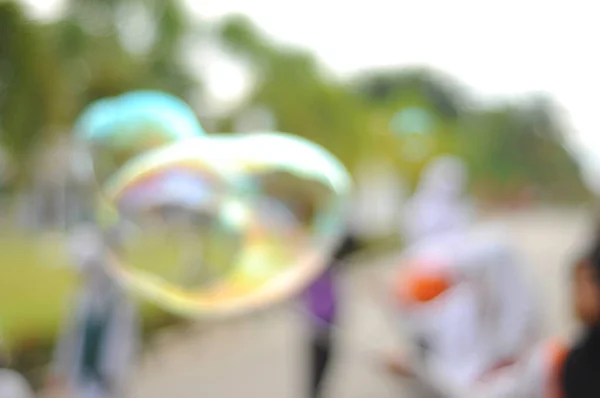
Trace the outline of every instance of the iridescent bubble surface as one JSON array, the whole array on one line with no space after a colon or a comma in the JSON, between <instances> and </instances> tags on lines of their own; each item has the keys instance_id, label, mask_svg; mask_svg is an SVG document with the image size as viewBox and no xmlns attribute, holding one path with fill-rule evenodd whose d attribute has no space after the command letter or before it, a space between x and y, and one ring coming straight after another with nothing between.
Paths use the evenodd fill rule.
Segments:
<instances>
[{"instance_id":1,"label":"iridescent bubble surface","mask_svg":"<svg viewBox=\"0 0 600 398\"><path fill-rule=\"evenodd\" d=\"M208 136L181 141L139 156L126 164L105 185L105 194L109 201L119 212L121 222L126 221L133 225L120 251L113 252L113 270L132 290L168 309L189 316L208 317L233 315L261 308L296 294L325 269L328 257L339 241L345 224L345 213L352 181L340 162L321 147L295 136L278 133L262 133L250 135L224 135Z\"/></svg>"},{"instance_id":2,"label":"iridescent bubble surface","mask_svg":"<svg viewBox=\"0 0 600 398\"><path fill-rule=\"evenodd\" d=\"M87 107L76 122L75 129L76 136L88 149L93 159L94 170L98 182L102 184L130 159L147 151L178 140L201 136L205 134L194 113L184 101L169 94L152 91L134 91L117 97L98 100Z\"/></svg>"}]
</instances>

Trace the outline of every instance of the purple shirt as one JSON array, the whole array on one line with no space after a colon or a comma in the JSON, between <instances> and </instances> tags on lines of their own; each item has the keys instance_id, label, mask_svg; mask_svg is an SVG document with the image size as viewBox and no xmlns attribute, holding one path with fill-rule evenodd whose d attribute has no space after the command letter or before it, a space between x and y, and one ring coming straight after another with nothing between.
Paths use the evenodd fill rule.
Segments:
<instances>
[{"instance_id":1,"label":"purple shirt","mask_svg":"<svg viewBox=\"0 0 600 398\"><path fill-rule=\"evenodd\" d=\"M350 255L360 249L361 245L353 235L348 234L332 257L331 263L321 276L312 283L305 292L304 297L307 308L311 315L313 321L318 328L329 328L334 324L337 313L337 306L338 302L335 288L336 266Z\"/></svg>"},{"instance_id":2,"label":"purple shirt","mask_svg":"<svg viewBox=\"0 0 600 398\"><path fill-rule=\"evenodd\" d=\"M337 310L337 303L334 286L334 271L329 267L324 273L309 286L304 295L305 301L308 309L312 316L315 323L320 327L329 326L334 323Z\"/></svg>"}]
</instances>

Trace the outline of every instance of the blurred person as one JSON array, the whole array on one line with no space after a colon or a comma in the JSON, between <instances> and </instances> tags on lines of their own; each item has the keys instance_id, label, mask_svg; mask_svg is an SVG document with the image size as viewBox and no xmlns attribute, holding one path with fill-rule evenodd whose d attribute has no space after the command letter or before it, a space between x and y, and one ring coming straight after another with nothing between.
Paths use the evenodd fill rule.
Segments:
<instances>
[{"instance_id":1,"label":"blurred person","mask_svg":"<svg viewBox=\"0 0 600 398\"><path fill-rule=\"evenodd\" d=\"M416 191L406 204L403 213L401 229L401 236L408 245L430 236L438 234L461 230L469 226L473 220L474 208L465 194L468 176L466 166L460 158L446 155L436 158L429 163L423 171Z\"/></svg>"},{"instance_id":2,"label":"blurred person","mask_svg":"<svg viewBox=\"0 0 600 398\"><path fill-rule=\"evenodd\" d=\"M440 379L464 388L472 386L498 369L506 369L521 361L523 353L531 351L539 340L538 328L539 316L531 288L525 280L517 253L504 236L488 226L475 224L472 208L464 194L467 181L466 168L459 158L443 157L433 161L425 170L416 193L409 201L406 211L404 230L407 246L395 290L395 298L400 315L411 332L412 340L418 352L418 365L424 369L425 384L443 384ZM388 361L389 369L396 373L414 376L414 370L407 369L406 362L393 358Z\"/></svg>"},{"instance_id":3,"label":"blurred person","mask_svg":"<svg viewBox=\"0 0 600 398\"><path fill-rule=\"evenodd\" d=\"M110 398L123 396L134 362L137 348L139 329L138 313L135 305L108 272L106 250L109 239L114 239L110 243L114 248L118 242L117 231L113 231L107 238L96 225L89 224L76 228L71 241L71 252L82 276L81 288L75 299L75 307L70 313L58 342L53 367L51 371L50 390L59 391L68 397L87 398Z\"/></svg>"},{"instance_id":4,"label":"blurred person","mask_svg":"<svg viewBox=\"0 0 600 398\"><path fill-rule=\"evenodd\" d=\"M310 377L309 392L309 397L316 398L323 396L323 385L329 368L334 347L334 331L337 324L339 299L336 280L339 266L351 255L357 252L362 246L358 239L348 228L343 239L332 255L326 268L323 272L305 291L303 297L309 318L310 328L310 352L309 373ZM307 223L314 217L314 209L306 202L299 201L294 207L294 212L301 223Z\"/></svg>"},{"instance_id":5,"label":"blurred person","mask_svg":"<svg viewBox=\"0 0 600 398\"><path fill-rule=\"evenodd\" d=\"M10 357L3 343L1 335L0 338L0 398L34 398L34 393L26 379L19 373L9 368L10 364Z\"/></svg>"},{"instance_id":6,"label":"blurred person","mask_svg":"<svg viewBox=\"0 0 600 398\"><path fill-rule=\"evenodd\" d=\"M334 330L337 323L338 313L338 292L336 287L337 267L362 246L352 233L348 231L341 244L331 258L330 263L322 275L313 282L305 292L304 297L311 319L311 358L310 367L311 371L310 398L322 397L323 383L329 366L334 344Z\"/></svg>"},{"instance_id":7,"label":"blurred person","mask_svg":"<svg viewBox=\"0 0 600 398\"><path fill-rule=\"evenodd\" d=\"M577 398L600 397L600 265L600 231L599 229L591 250L575 265L573 279L573 297L574 311L583 327L583 333L567 356L562 374L561 382L564 398Z\"/></svg>"},{"instance_id":8,"label":"blurred person","mask_svg":"<svg viewBox=\"0 0 600 398\"><path fill-rule=\"evenodd\" d=\"M542 341L538 328L539 316L531 290L519 271L519 262L514 256L514 251L492 228L476 227L459 235L452 234L421 242L407 251L394 287L394 297L402 322L407 326L418 355L410 361L396 357L390 359L387 365L393 373L416 378L427 390L438 391L434 396L463 398L468 390L475 397L536 397L545 398L553 380L555 349L553 343Z\"/></svg>"}]
</instances>

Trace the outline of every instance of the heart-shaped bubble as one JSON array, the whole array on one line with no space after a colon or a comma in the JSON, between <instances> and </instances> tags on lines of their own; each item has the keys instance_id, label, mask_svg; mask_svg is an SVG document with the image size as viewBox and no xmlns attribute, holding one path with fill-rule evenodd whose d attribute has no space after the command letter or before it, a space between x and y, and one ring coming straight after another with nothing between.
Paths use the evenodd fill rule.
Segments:
<instances>
[{"instance_id":1,"label":"heart-shaped bubble","mask_svg":"<svg viewBox=\"0 0 600 398\"><path fill-rule=\"evenodd\" d=\"M113 252L111 265L116 275L132 290L170 310L190 316L223 316L237 314L260 308L286 298L302 289L323 271L345 228L345 214L351 187L351 179L339 161L324 149L309 141L290 135L278 133L262 133L250 135L218 135L184 140L141 155L127 163L105 184L104 193L110 204L118 209L121 219L133 225L121 252Z\"/></svg>"}]
</instances>

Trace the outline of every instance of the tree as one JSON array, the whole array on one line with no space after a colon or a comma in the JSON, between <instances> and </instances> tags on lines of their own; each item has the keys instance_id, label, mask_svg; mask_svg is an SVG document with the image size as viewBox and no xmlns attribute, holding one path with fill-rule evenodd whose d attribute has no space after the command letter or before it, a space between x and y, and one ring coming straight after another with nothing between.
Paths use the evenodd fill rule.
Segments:
<instances>
[{"instance_id":1,"label":"tree","mask_svg":"<svg viewBox=\"0 0 600 398\"><path fill-rule=\"evenodd\" d=\"M57 134L69 120L69 113L73 102L61 71L59 60L48 42L43 30L37 25L27 20L19 4L9 1L0 2L0 128L2 145L12 158L14 162L17 181L22 181L28 173L31 163L29 158L37 145Z\"/></svg>"},{"instance_id":2,"label":"tree","mask_svg":"<svg viewBox=\"0 0 600 398\"><path fill-rule=\"evenodd\" d=\"M178 0L70 0L69 13L63 21L59 22L57 44L63 51L63 61L72 66L87 69L85 76L92 76L91 80L80 81L75 83L86 87L80 102L83 106L96 99L138 89L154 89L166 91L185 98L189 97L190 91L199 89L199 83L186 68L183 61L182 47L184 40L192 33L192 25ZM93 15L96 24L90 32L89 15ZM144 45L139 45L142 36L150 37ZM138 42L138 50L134 50L128 42Z\"/></svg>"},{"instance_id":3,"label":"tree","mask_svg":"<svg viewBox=\"0 0 600 398\"><path fill-rule=\"evenodd\" d=\"M558 200L569 200L584 197L588 193L580 177L579 166L556 138L562 136L562 127L551 119L545 119L545 130L554 132L548 135L539 133L539 109L531 108L519 103L512 105L502 105L489 109L483 109L464 115L463 130L459 136L462 153L471 166L475 188L483 194L495 197L504 198L517 193L526 188L535 188L545 199Z\"/></svg>"},{"instance_id":4,"label":"tree","mask_svg":"<svg viewBox=\"0 0 600 398\"><path fill-rule=\"evenodd\" d=\"M370 137L367 131L367 119L365 109L361 106L359 98L342 85L332 82L324 76L318 64L309 53L297 49L289 48L268 41L249 21L242 17L235 16L225 21L221 29L220 36L222 44L231 52L250 64L255 74L256 86L247 103L268 107L274 114L280 130L302 136L324 146L337 156L352 170L359 159L364 156L370 145Z\"/></svg>"},{"instance_id":5,"label":"tree","mask_svg":"<svg viewBox=\"0 0 600 398\"><path fill-rule=\"evenodd\" d=\"M450 78L439 72L424 68L409 68L397 70L375 70L359 75L353 79L351 87L359 95L364 106L368 108L371 120L370 127L371 133L375 138L373 153L386 158L397 166L398 171L410 185L416 184L422 169L429 160L443 153L457 153L455 132L459 129L459 117L466 107L466 96L461 87ZM427 132L416 133L407 131L396 131L396 123L392 122L411 109L427 115L429 128Z\"/></svg>"},{"instance_id":6,"label":"tree","mask_svg":"<svg viewBox=\"0 0 600 398\"><path fill-rule=\"evenodd\" d=\"M399 101L408 97L415 98L425 106L431 109L441 116L448 119L456 119L463 110L467 101L464 91L460 85L441 72L426 68L408 68L399 70L374 70L357 77L354 84L355 88L367 102L377 107L388 106L396 106Z\"/></svg>"},{"instance_id":7,"label":"tree","mask_svg":"<svg viewBox=\"0 0 600 398\"><path fill-rule=\"evenodd\" d=\"M201 89L199 83L185 67L181 45L195 31L180 2L175 0L68 0L66 16L56 22L48 24L27 20L19 4L12 1L0 1L0 117L1 143L14 162L17 182L25 182L33 166L31 159L36 149L68 132L80 111L89 103L103 97L112 96L136 89L158 89L189 99L192 91ZM148 35L138 34L136 39L150 38L144 51L136 51L128 41L126 32L134 31L136 26L146 26Z\"/></svg>"}]
</instances>

